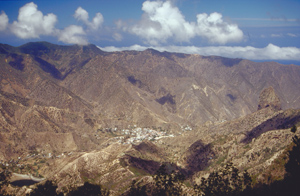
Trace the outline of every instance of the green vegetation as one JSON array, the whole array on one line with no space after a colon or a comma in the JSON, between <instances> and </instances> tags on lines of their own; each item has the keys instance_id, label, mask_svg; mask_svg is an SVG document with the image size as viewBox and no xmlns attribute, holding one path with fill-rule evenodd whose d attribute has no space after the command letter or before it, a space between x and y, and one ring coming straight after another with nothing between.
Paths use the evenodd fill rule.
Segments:
<instances>
[{"instance_id":1,"label":"green vegetation","mask_svg":"<svg viewBox=\"0 0 300 196\"><path fill-rule=\"evenodd\" d=\"M250 189L252 181L250 176L248 172L246 171L245 171L241 174L238 169L234 167L232 163L228 163L224 168L216 172L211 173L207 179L203 178L201 179L201 183L200 185L196 185L194 186L195 192L200 196L202 192L205 196L218 196L229 195L227 196L235 195L239 195L244 192L245 192Z\"/></svg>"},{"instance_id":2,"label":"green vegetation","mask_svg":"<svg viewBox=\"0 0 300 196\"><path fill-rule=\"evenodd\" d=\"M220 157L217 161L216 164L219 165L224 162L227 158L227 155L229 154L225 154L225 155Z\"/></svg>"},{"instance_id":3,"label":"green vegetation","mask_svg":"<svg viewBox=\"0 0 300 196\"><path fill-rule=\"evenodd\" d=\"M248 144L242 147L245 149L250 149L250 145Z\"/></svg>"},{"instance_id":4,"label":"green vegetation","mask_svg":"<svg viewBox=\"0 0 300 196\"><path fill-rule=\"evenodd\" d=\"M264 162L272 157L276 151L276 149L274 146L271 150L269 147L267 147L262 150L263 154L263 158L264 157L261 161L262 162Z\"/></svg>"},{"instance_id":5,"label":"green vegetation","mask_svg":"<svg viewBox=\"0 0 300 196\"><path fill-rule=\"evenodd\" d=\"M295 134L293 138L292 146L287 148L287 151L277 158L263 176L264 183L257 181L258 174L250 176L246 170L242 173L230 163L228 164L221 170L211 173L207 179L203 178L202 177L201 184L193 186L197 195L214 196L252 196L252 195L259 196L271 196L275 195L282 196L287 195L294 196L299 195L300 191L299 185L300 183L300 138ZM275 149L266 148L263 150L264 156L270 157L274 153ZM290 132L296 133L297 129L294 125Z\"/></svg>"},{"instance_id":6,"label":"green vegetation","mask_svg":"<svg viewBox=\"0 0 300 196\"><path fill-rule=\"evenodd\" d=\"M58 193L56 192L57 186L58 185L56 185L51 181L47 180L44 184L41 184L37 186L37 188L32 191L28 196L51 196L49 195L54 196L63 196L63 193Z\"/></svg>"},{"instance_id":7,"label":"green vegetation","mask_svg":"<svg viewBox=\"0 0 300 196\"><path fill-rule=\"evenodd\" d=\"M9 181L8 180L11 174L12 173L7 170L5 170L1 172L0 175L0 195L6 195L5 190L2 189L7 186L8 186Z\"/></svg>"},{"instance_id":8,"label":"green vegetation","mask_svg":"<svg viewBox=\"0 0 300 196\"><path fill-rule=\"evenodd\" d=\"M174 172L169 173L167 168L165 164L162 164L160 168L157 171L155 175L153 175L154 182L153 182L149 184L142 185L142 182L137 183L136 181L133 181L128 192L124 195L131 196L144 196L149 195L170 196L180 196L185 195L182 188L183 184L183 182L185 179L184 175L179 172Z\"/></svg>"},{"instance_id":9,"label":"green vegetation","mask_svg":"<svg viewBox=\"0 0 300 196\"><path fill-rule=\"evenodd\" d=\"M72 188L71 189L71 190L66 192L65 195L70 196L107 196L109 195L109 191L101 186L102 185L97 185L89 183L90 182L85 182L84 185L78 187ZM57 186L54 182L47 180L44 184L40 184L27 196L63 196L64 194L65 193L59 192L61 193L57 193Z\"/></svg>"},{"instance_id":10,"label":"green vegetation","mask_svg":"<svg viewBox=\"0 0 300 196\"><path fill-rule=\"evenodd\" d=\"M92 184L88 182L85 182L83 186L78 187L70 191L67 195L70 196L107 196L109 195L109 191L104 188L100 185Z\"/></svg>"},{"instance_id":11,"label":"green vegetation","mask_svg":"<svg viewBox=\"0 0 300 196\"><path fill-rule=\"evenodd\" d=\"M293 144L294 144L291 151L289 153L289 159L287 163L285 164L286 172L285 180L289 183L291 187L290 188L294 190L299 190L300 178L300 137L299 139L297 135L294 135L293 138ZM297 130L297 128L293 128L296 126L293 126L291 130L294 134Z\"/></svg>"},{"instance_id":12,"label":"green vegetation","mask_svg":"<svg viewBox=\"0 0 300 196\"><path fill-rule=\"evenodd\" d=\"M213 144L216 144L221 145L225 144L228 138L228 136L226 135L222 136L221 136L214 141Z\"/></svg>"},{"instance_id":13,"label":"green vegetation","mask_svg":"<svg viewBox=\"0 0 300 196\"><path fill-rule=\"evenodd\" d=\"M260 174L250 176L247 170L239 171L231 162L226 164L224 167L217 171L212 172L207 178L202 178L199 185L191 185L190 181L186 181L183 173L179 170L175 172L171 171L172 166L163 164L161 166L152 177L154 181L133 180L128 191L122 194L125 196L148 196L153 195L166 196L187 195L186 190L193 186L194 190L194 195L215 196L250 196L287 195L294 196L299 195L300 191L299 185L300 183L300 138L296 135L297 127L293 126L290 131L294 134L292 144L288 147L284 153L274 160L272 164L264 173L260 178L262 181L257 179ZM42 195L64 195L71 196L84 195L109 195L109 191L101 186L90 182L92 177L86 174L81 176L85 182L82 186L65 189L63 193L57 193L57 186L54 182L50 181L38 185L28 196ZM8 184L8 180L9 173L4 170L0 175L0 195L5 195L4 189ZM134 167L128 167L135 174L139 180L141 176L150 175L142 170ZM275 148L269 148L267 147L262 150L263 157L268 157L275 153ZM45 161L41 160L35 160L32 165L32 169L37 172L36 175L39 175L37 169L33 169ZM227 155L218 157L217 164L221 164L225 162ZM191 189L188 194L193 195ZM126 163L121 160L121 165ZM130 178L125 179L129 180Z\"/></svg>"},{"instance_id":14,"label":"green vegetation","mask_svg":"<svg viewBox=\"0 0 300 196\"><path fill-rule=\"evenodd\" d=\"M135 174L137 176L144 176L148 174L147 172L141 169L139 169L135 167L130 166L129 169L129 170Z\"/></svg>"},{"instance_id":15,"label":"green vegetation","mask_svg":"<svg viewBox=\"0 0 300 196\"><path fill-rule=\"evenodd\" d=\"M293 125L292 129L291 127L291 132L294 133L296 133L297 129L296 125Z\"/></svg>"}]
</instances>

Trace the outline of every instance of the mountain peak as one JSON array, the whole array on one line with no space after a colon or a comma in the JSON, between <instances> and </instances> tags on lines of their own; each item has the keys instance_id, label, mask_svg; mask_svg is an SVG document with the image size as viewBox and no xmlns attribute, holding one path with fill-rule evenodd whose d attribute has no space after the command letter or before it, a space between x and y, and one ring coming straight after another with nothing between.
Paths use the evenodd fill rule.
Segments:
<instances>
[{"instance_id":1,"label":"mountain peak","mask_svg":"<svg viewBox=\"0 0 300 196\"><path fill-rule=\"evenodd\" d=\"M264 89L260 94L259 99L258 110L260 110L264 108L271 107L277 110L281 110L281 105L280 100L276 93L275 92L274 88L271 86L269 87Z\"/></svg>"},{"instance_id":2,"label":"mountain peak","mask_svg":"<svg viewBox=\"0 0 300 196\"><path fill-rule=\"evenodd\" d=\"M42 41L44 42L30 42L26 44L19 46L20 51L27 54L31 54L36 55L41 54L41 52L47 52L57 50L59 49L65 51L69 51L74 50L72 51L82 50L85 52L89 53L92 52L96 54L101 54L104 52L101 50L96 46L92 44L86 45L87 46L71 45L58 45Z\"/></svg>"},{"instance_id":3,"label":"mountain peak","mask_svg":"<svg viewBox=\"0 0 300 196\"><path fill-rule=\"evenodd\" d=\"M146 53L149 53L153 55L157 54L161 54L161 52L152 48L149 48L143 51Z\"/></svg>"}]
</instances>

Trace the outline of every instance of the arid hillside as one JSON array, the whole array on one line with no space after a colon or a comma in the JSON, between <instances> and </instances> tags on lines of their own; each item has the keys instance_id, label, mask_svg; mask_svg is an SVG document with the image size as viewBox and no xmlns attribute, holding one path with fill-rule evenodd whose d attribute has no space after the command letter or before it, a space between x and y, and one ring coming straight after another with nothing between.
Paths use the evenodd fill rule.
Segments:
<instances>
[{"instance_id":1,"label":"arid hillside","mask_svg":"<svg viewBox=\"0 0 300 196\"><path fill-rule=\"evenodd\" d=\"M173 127L184 125L196 126L203 123L230 120L253 112L257 110L259 92L272 85L281 101L283 109L294 108L299 108L300 102L299 82L300 72L300 67L292 65L282 65L275 63L255 63L247 60L216 57L210 57L163 52L163 53L150 49L141 52L131 51L105 53L93 45L85 46L59 46L44 42L30 43L16 48L1 44L1 90L10 93L39 102L45 105L72 111L89 113L95 115L97 119L111 127L133 124L142 126Z\"/></svg>"},{"instance_id":2,"label":"arid hillside","mask_svg":"<svg viewBox=\"0 0 300 196\"><path fill-rule=\"evenodd\" d=\"M257 180L265 181L266 172L273 162L285 154L292 141L293 134L290 130L294 125L300 127L300 67L295 65L283 65L273 62L257 63L242 59L232 59L214 56L189 55L176 53L160 52L150 49L143 51L104 52L94 45L82 46L60 46L45 42L35 42L16 47L0 44L0 164L2 169L56 181L60 191L67 191L73 186L77 186L87 181L102 185L111 190L111 195L119 195L128 189L132 180L143 180L147 183L151 182L152 176L164 162L169 169L179 171L189 180L185 184L199 183L202 177L230 162L242 170L247 169ZM12 193L22 195L28 188L17 188L9 185L7 189ZM186 192L192 191L186 185Z\"/></svg>"}]
</instances>

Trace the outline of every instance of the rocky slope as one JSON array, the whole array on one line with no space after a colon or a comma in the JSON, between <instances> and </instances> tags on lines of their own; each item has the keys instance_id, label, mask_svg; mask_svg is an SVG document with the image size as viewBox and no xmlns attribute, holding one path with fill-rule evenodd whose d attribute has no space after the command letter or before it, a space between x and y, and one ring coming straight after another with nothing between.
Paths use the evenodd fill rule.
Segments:
<instances>
[{"instance_id":1,"label":"rocky slope","mask_svg":"<svg viewBox=\"0 0 300 196\"><path fill-rule=\"evenodd\" d=\"M300 80L300 66L282 65L275 63L255 63L247 60L161 52L150 49L141 52L131 51L108 53L102 51L95 46L59 46L44 42L38 42L16 47L0 44L0 154L1 166L18 173L30 173L38 177L43 177L57 181L60 190L67 190L72 186L79 185L86 181L102 184L112 190L112 194L118 195L126 190L132 179L148 178L158 169L162 162L167 163L169 167L182 172L193 182L198 182L201 177L231 161L240 169L247 169L259 179L276 158L280 156L291 142L293 134L289 130L294 125L299 126L300 118Z\"/></svg>"},{"instance_id":2,"label":"rocky slope","mask_svg":"<svg viewBox=\"0 0 300 196\"><path fill-rule=\"evenodd\" d=\"M288 66L275 63L257 63L240 59L230 59L219 57L206 57L198 55L189 55L163 52L163 53L150 49L141 52L129 51L110 53L103 52L95 46L59 46L43 42L25 44L17 48L1 45L1 87L2 91L8 92L41 102L46 105L78 112L92 113L101 118L102 124L106 124L111 127L132 124L137 124L143 126L175 126L188 124L192 126L201 124L209 121L213 122L233 119L253 112L257 109L259 93L265 88L273 86L274 90L281 100L283 109L292 108L299 108L300 102L299 82L300 70L299 66Z\"/></svg>"}]
</instances>

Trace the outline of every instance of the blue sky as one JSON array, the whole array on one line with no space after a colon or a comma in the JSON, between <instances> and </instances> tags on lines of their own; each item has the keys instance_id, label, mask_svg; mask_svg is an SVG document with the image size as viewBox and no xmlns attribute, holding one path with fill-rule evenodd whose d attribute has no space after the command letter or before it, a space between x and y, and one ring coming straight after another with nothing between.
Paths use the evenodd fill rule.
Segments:
<instances>
[{"instance_id":1,"label":"blue sky","mask_svg":"<svg viewBox=\"0 0 300 196\"><path fill-rule=\"evenodd\" d=\"M292 63L300 65L300 0L254 0L250 1L236 0L174 0L166 1L154 0L150 1L142 0L53 0L49 1L45 0L30 1L22 0L1 0L0 5L0 43L18 46L33 41L47 41L57 44L75 44L84 45L89 43L94 44L107 51L132 50L143 50L149 47L162 51L193 53L204 55L217 55L235 58L244 58L257 61L266 60L277 61L283 63Z\"/></svg>"}]
</instances>

